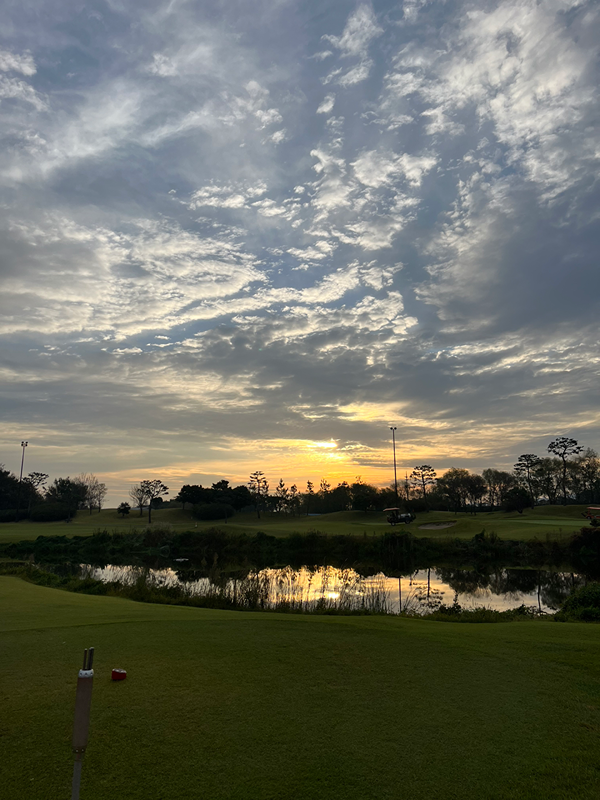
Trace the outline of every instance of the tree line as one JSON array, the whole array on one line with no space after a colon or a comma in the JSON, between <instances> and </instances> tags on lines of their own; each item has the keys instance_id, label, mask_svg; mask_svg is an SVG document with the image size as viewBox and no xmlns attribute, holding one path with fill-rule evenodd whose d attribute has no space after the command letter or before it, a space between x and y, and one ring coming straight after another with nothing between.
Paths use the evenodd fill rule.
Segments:
<instances>
[{"instance_id":1,"label":"tree line","mask_svg":"<svg viewBox=\"0 0 600 800\"><path fill-rule=\"evenodd\" d=\"M17 521L26 517L34 521L56 521L71 518L79 509L87 509L91 515L96 510L100 513L108 490L105 484L99 481L97 477L90 473L82 473L74 478L57 478L48 486L49 475L41 472L31 472L20 481L15 475L0 465L0 521Z\"/></svg>"},{"instance_id":2,"label":"tree line","mask_svg":"<svg viewBox=\"0 0 600 800\"><path fill-rule=\"evenodd\" d=\"M228 480L221 480L208 487L186 484L173 499L184 507L191 506L192 512L199 519L223 519L241 510L253 508L259 519L263 513L298 515L320 514L348 510L364 511L403 507L408 511L443 510L457 511L500 508L519 511L539 503L600 503L600 460L595 450L585 448L572 438L559 437L548 444L546 456L528 453L519 456L511 472L489 468L478 474L463 468L451 467L439 478L432 464L419 464L396 485L380 488L364 482L359 475L353 482L341 481L335 487L324 477L317 486L309 479L303 489L280 480L272 491L264 472L257 470L251 474L246 484L232 486ZM74 478L57 478L48 486L49 475L39 472L31 472L21 481L0 464L0 522L27 517L35 521L70 519L77 510L100 511L107 493L107 487L92 473L83 473ZM169 490L161 479L142 480L130 489L131 504L122 502L117 511L124 516L137 507L141 516L147 508L149 523L153 509L161 505Z\"/></svg>"},{"instance_id":3,"label":"tree line","mask_svg":"<svg viewBox=\"0 0 600 800\"><path fill-rule=\"evenodd\" d=\"M596 451L582 446L575 439L559 437L548 444L546 457L529 453L520 455L510 472L487 467L480 475L463 468L450 468L439 478L434 467L428 464L418 465L396 485L380 488L364 482L359 476L352 482L343 481L334 486L324 477L317 486L309 479L303 491L295 484L287 486L281 478L272 491L264 473L259 470L251 474L246 486L230 487L228 481L223 480L207 488L197 485L184 485L175 499L185 507L188 503L200 519L216 519L233 515L236 510L253 507L259 519L262 513L298 515L322 514L346 510L368 511L402 507L409 511L444 510L457 511L495 510L522 511L541 502L556 504L600 502L600 460Z\"/></svg>"}]
</instances>

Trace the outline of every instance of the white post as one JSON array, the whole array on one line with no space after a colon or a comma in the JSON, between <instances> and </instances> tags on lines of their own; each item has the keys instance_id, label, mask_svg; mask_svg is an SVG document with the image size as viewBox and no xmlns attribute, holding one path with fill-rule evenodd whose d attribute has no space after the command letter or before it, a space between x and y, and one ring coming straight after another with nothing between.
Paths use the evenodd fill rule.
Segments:
<instances>
[{"instance_id":1,"label":"white post","mask_svg":"<svg viewBox=\"0 0 600 800\"><path fill-rule=\"evenodd\" d=\"M94 672L92 668L94 655L94 647L84 650L83 669L79 669L77 684L72 744L72 749L75 756L72 785L72 800L79 800L82 765L82 761L88 742L90 714Z\"/></svg>"}]
</instances>

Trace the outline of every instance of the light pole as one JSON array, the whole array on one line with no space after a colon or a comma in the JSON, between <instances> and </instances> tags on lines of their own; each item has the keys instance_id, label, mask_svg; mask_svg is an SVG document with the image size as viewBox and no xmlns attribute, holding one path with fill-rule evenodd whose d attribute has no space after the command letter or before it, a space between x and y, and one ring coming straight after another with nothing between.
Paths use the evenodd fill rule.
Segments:
<instances>
[{"instance_id":1,"label":"light pole","mask_svg":"<svg viewBox=\"0 0 600 800\"><path fill-rule=\"evenodd\" d=\"M394 482L396 503L398 507L398 498L397 477L396 456L395 435L396 427L389 427L392 432L393 442L393 448L394 470Z\"/></svg>"},{"instance_id":2,"label":"light pole","mask_svg":"<svg viewBox=\"0 0 600 800\"><path fill-rule=\"evenodd\" d=\"M16 522L19 522L20 501L23 470L25 449L28 445L28 441L21 441L22 455L20 473L18 492L17 501L16 518Z\"/></svg>"}]
</instances>

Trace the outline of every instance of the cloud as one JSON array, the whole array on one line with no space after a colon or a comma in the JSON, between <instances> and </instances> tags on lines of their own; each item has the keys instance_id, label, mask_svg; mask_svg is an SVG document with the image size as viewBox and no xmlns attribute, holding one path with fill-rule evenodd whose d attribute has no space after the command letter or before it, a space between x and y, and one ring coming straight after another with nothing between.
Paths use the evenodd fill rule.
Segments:
<instances>
[{"instance_id":1,"label":"cloud","mask_svg":"<svg viewBox=\"0 0 600 800\"><path fill-rule=\"evenodd\" d=\"M372 41L382 34L383 30L378 24L372 8L365 4L361 4L354 13L349 16L341 36L324 35L323 39L329 42L346 57L364 55Z\"/></svg>"},{"instance_id":2,"label":"cloud","mask_svg":"<svg viewBox=\"0 0 600 800\"><path fill-rule=\"evenodd\" d=\"M37 69L33 58L30 53L20 54L14 53L6 50L0 49L0 71L7 72L17 72L28 77L36 74Z\"/></svg>"},{"instance_id":3,"label":"cloud","mask_svg":"<svg viewBox=\"0 0 600 800\"><path fill-rule=\"evenodd\" d=\"M248 15L227 4L177 4L139 10L111 3L102 9L102 37L96 19L44 1L35 19L15 5L7 13L8 45L0 53L0 206L0 350L2 445L8 454L25 433L39 442L37 467L52 472L104 471L116 483L160 470L180 481L240 478L263 463L300 481L312 469L389 480L388 422L400 425L407 469L421 456L437 466L511 466L520 450L535 452L558 429L599 447L597 399L599 201L597 134L599 13L594 2L497 0L489 4L412 2L377 16L370 5L328 6L316 17L294 0L280 14L261 3ZM327 459L315 460L310 442L337 441ZM72 48L66 29L87 49Z\"/></svg>"},{"instance_id":4,"label":"cloud","mask_svg":"<svg viewBox=\"0 0 600 800\"><path fill-rule=\"evenodd\" d=\"M328 94L322 101L318 107L316 113L321 114L326 114L330 113L333 108L335 104L335 94Z\"/></svg>"}]
</instances>

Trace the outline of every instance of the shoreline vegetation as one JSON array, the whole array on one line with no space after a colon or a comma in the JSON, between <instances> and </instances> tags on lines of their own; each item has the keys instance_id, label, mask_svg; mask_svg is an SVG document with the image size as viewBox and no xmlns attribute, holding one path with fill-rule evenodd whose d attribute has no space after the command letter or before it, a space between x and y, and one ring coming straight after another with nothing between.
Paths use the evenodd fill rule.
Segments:
<instances>
[{"instance_id":1,"label":"shoreline vegetation","mask_svg":"<svg viewBox=\"0 0 600 800\"><path fill-rule=\"evenodd\" d=\"M470 540L416 537L409 533L388 532L379 536L325 535L317 531L280 538L260 532L252 536L215 529L177 533L168 528L155 527L129 533L98 531L88 537L45 536L0 546L0 558L10 559L0 564L0 574L16 575L38 585L86 594L117 596L137 601L221 609L318 614L399 614L389 608L385 592L374 590L347 591L341 598L307 601L283 595L273 602L260 570L288 566L293 570L312 564L359 571L364 576L383 572L390 577L400 577L435 565L451 569L470 569L478 573L507 568L526 571L548 569L583 574L589 584L574 591L557 614L549 616L532 607L523 606L503 611L484 608L464 609L456 602L425 610L402 610L401 615L441 621L472 622L495 622L540 619L600 621L600 597L588 593L583 606L572 600L583 589L589 590L600 576L600 530L585 527L567 539L510 541L482 531ZM73 574L73 566L86 563L104 566L109 564L137 566L140 575L132 582L103 581ZM187 585L157 586L147 579L151 569L163 569L175 564L184 575L209 578L209 588L202 594L194 594Z\"/></svg>"}]
</instances>

